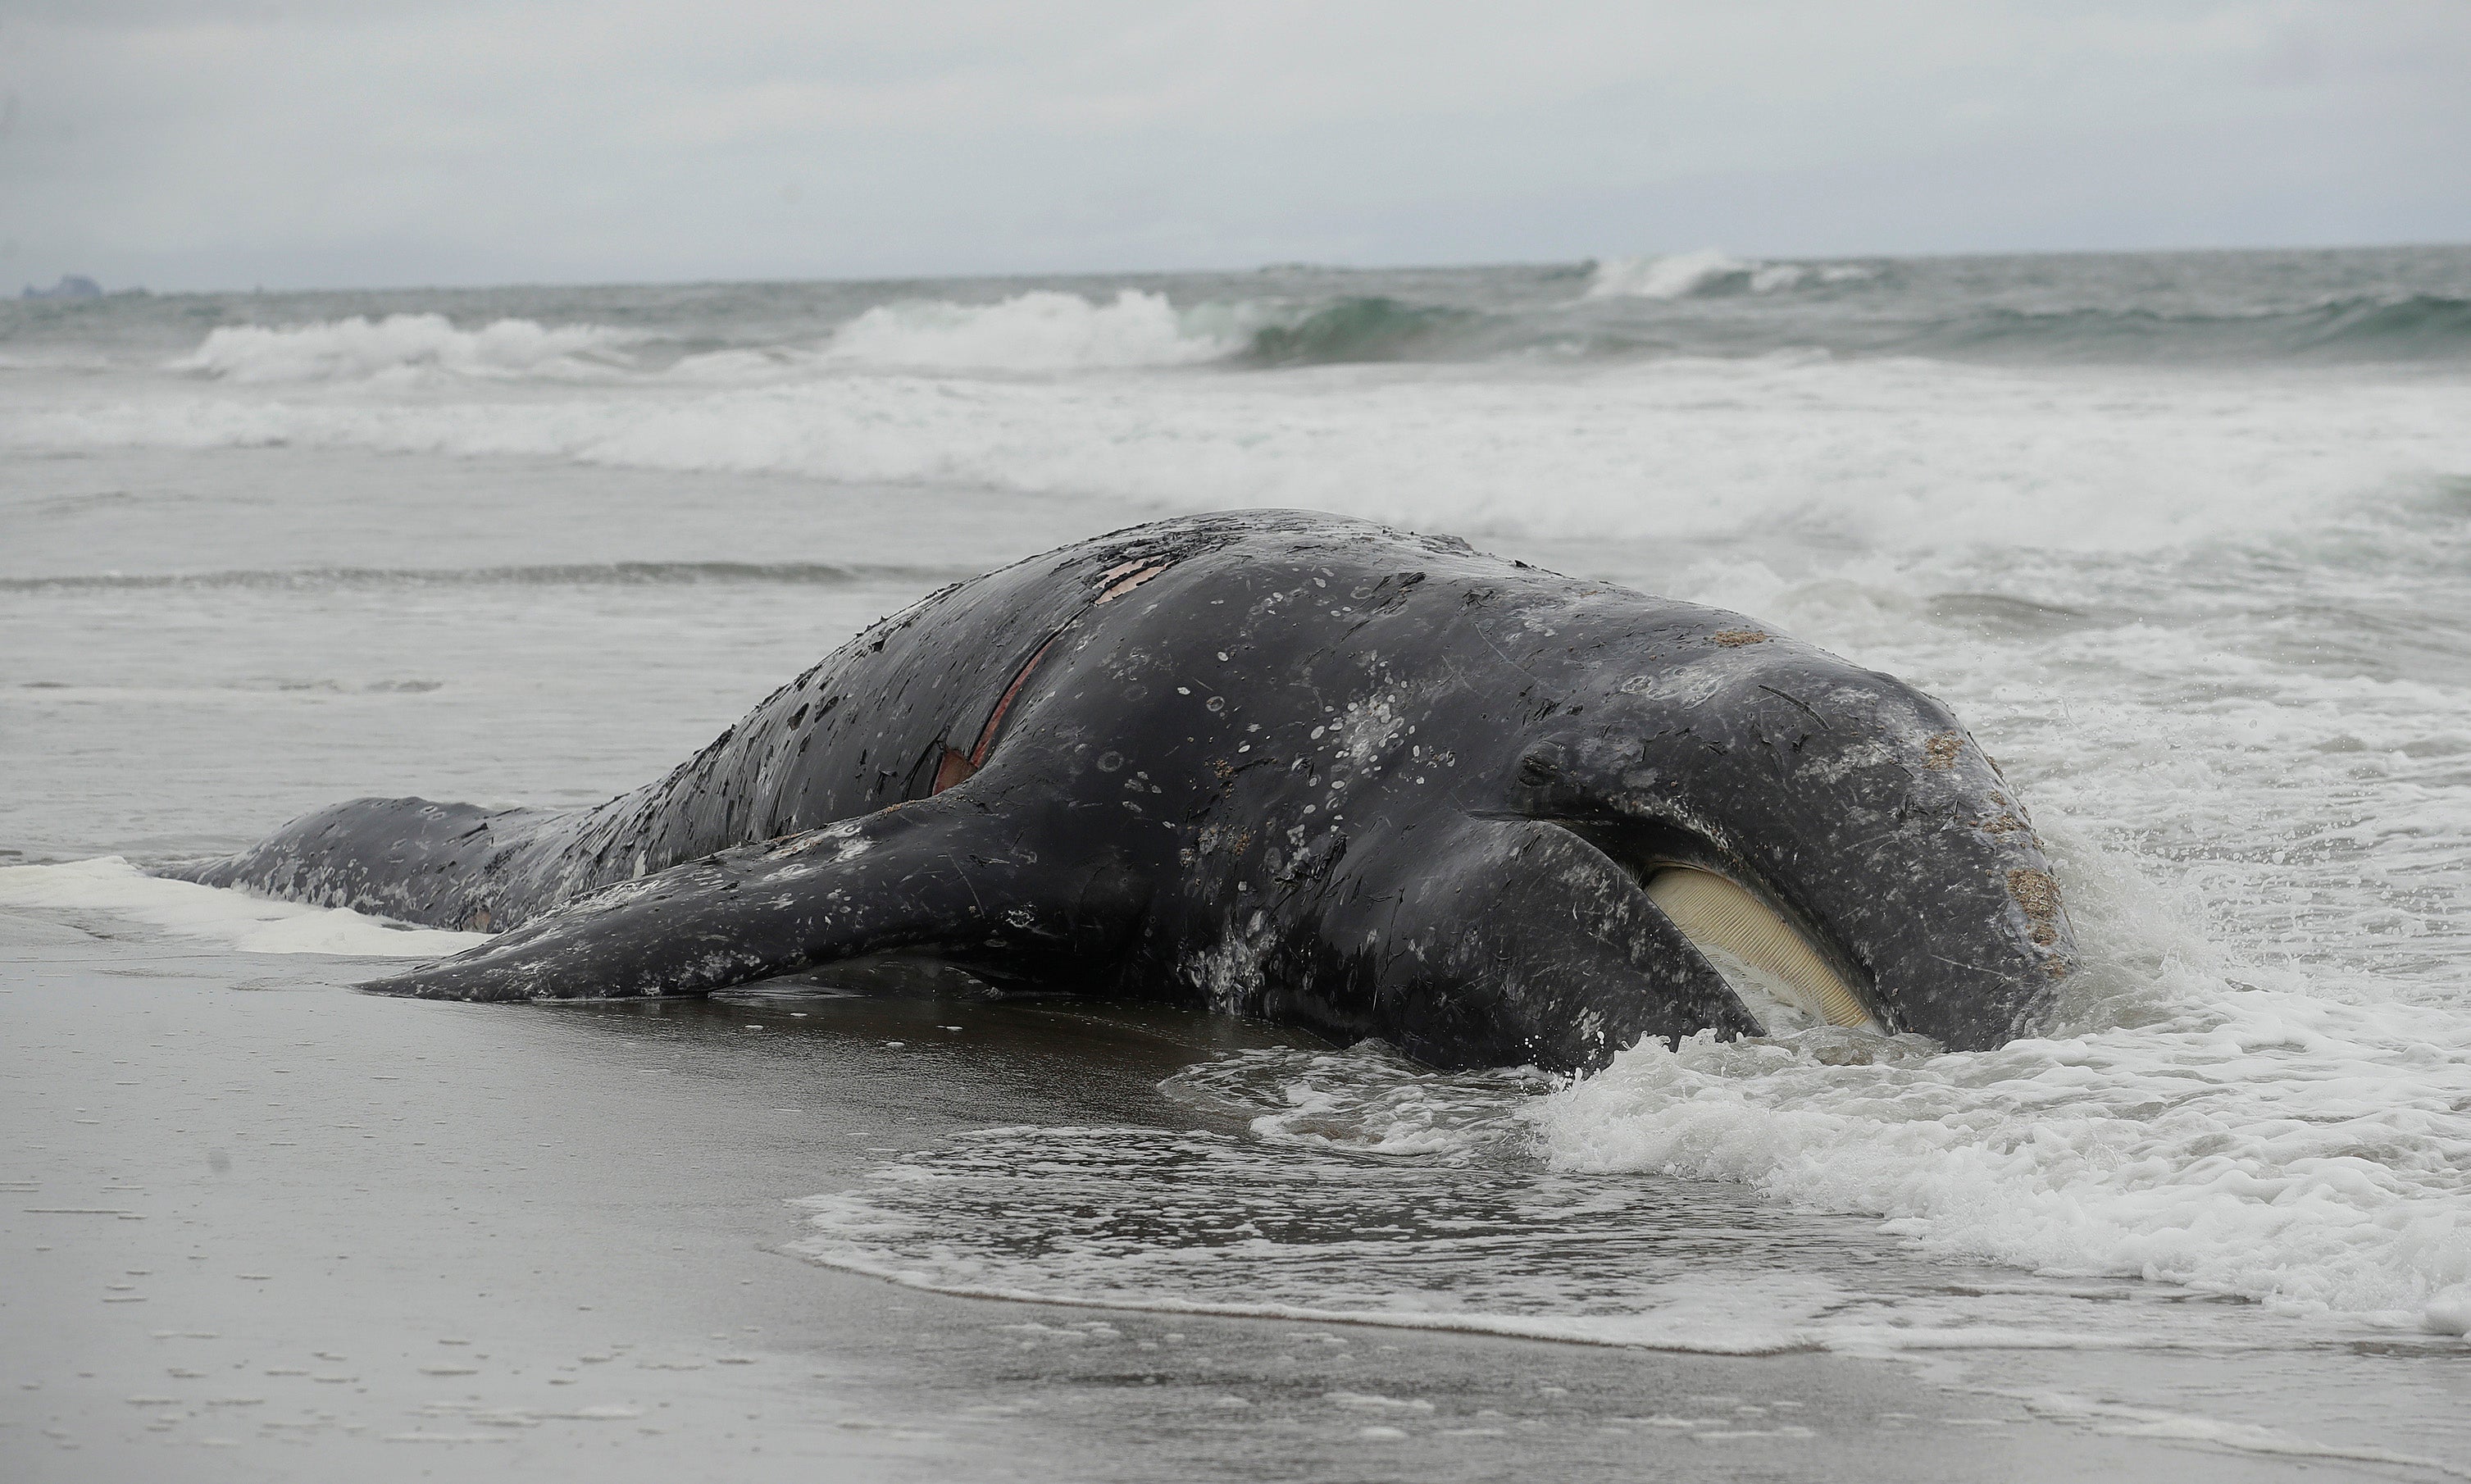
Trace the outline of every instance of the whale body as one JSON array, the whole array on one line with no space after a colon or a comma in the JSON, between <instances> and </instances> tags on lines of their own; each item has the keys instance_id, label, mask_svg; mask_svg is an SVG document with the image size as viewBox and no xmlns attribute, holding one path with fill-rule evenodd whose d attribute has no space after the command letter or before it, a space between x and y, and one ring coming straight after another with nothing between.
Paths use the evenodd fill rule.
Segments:
<instances>
[{"instance_id":1,"label":"whale body","mask_svg":"<svg viewBox=\"0 0 2471 1484\"><path fill-rule=\"evenodd\" d=\"M1169 520L1078 543L939 592L864 630L657 782L586 810L489 809L414 799L360 799L310 813L239 855L167 869L184 879L498 935L482 947L365 985L380 992L486 1001L694 994L880 954L940 958L994 985L1203 1005L1353 1041L1377 1035L1431 1065L1590 1069L1647 1036L1778 1033L1823 1023L1920 1034L1964 1050L2029 1034L2076 955L2059 893L2021 801L1944 705L1748 618L1483 555L1463 543L1308 512L1268 510Z\"/></svg>"}]
</instances>

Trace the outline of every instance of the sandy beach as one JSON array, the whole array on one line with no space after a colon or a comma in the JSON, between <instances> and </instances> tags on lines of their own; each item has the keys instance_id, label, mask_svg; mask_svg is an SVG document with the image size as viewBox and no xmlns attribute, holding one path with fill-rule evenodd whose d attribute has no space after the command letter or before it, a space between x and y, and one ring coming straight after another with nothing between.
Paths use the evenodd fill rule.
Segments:
<instances>
[{"instance_id":1,"label":"sandy beach","mask_svg":"<svg viewBox=\"0 0 2471 1484\"><path fill-rule=\"evenodd\" d=\"M214 954L91 920L80 929L0 915L2 1115L14 1135L0 1216L0 1322L9 1337L0 1440L12 1477L49 1481L499 1477L619 1479L1477 1479L1545 1476L1829 1479L2444 1477L2376 1454L2462 1457L2459 1359L2433 1352L2368 1393L2293 1357L2134 1354L1883 1360L1810 1353L1731 1358L1385 1329L1100 1310L953 1298L816 1266L786 1252L805 1228L795 1199L844 1186L887 1155L1004 1122L1177 1122L1156 1082L1212 1050L1278 1035L1192 1018L918 995L865 999L794 991L760 1000L586 1008L481 1007L373 999L341 986L381 960ZM2224 1446L2224 1402L2271 1439L2313 1441L2313 1457ZM2204 1400L2211 1426L2116 1411L2177 1392ZM2085 1416L2059 1415L2061 1388L2088 1403Z\"/></svg>"}]
</instances>

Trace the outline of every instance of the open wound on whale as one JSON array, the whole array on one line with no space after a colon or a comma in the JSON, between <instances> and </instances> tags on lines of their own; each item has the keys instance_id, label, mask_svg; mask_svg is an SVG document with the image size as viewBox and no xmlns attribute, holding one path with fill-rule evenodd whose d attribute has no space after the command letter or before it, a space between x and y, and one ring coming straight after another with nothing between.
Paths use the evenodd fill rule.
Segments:
<instances>
[{"instance_id":1,"label":"open wound on whale","mask_svg":"<svg viewBox=\"0 0 2471 1484\"><path fill-rule=\"evenodd\" d=\"M1065 631L1058 628L1023 662L988 716L971 751L965 754L940 742L941 753L930 791L931 796L969 779L986 763L1005 718L1037 665Z\"/></svg>"},{"instance_id":2,"label":"open wound on whale","mask_svg":"<svg viewBox=\"0 0 2471 1484\"><path fill-rule=\"evenodd\" d=\"M1693 867L1671 865L1657 870L1644 884L1647 894L1725 979L1764 1032L1779 1035L1825 1024L1879 1031L1886 1029L1862 998L1796 928L1753 893L1721 875Z\"/></svg>"},{"instance_id":3,"label":"open wound on whale","mask_svg":"<svg viewBox=\"0 0 2471 1484\"><path fill-rule=\"evenodd\" d=\"M967 754L940 742L936 767L928 791L931 796L967 780L984 766L1007 714L1034 670L1066 629L1058 628L1023 662L983 724L973 748ZM1100 606L1137 588L1167 571L1174 564L1166 559L1135 560L1121 563L1100 574L1097 579L1103 589L1092 600L1091 607Z\"/></svg>"},{"instance_id":4,"label":"open wound on whale","mask_svg":"<svg viewBox=\"0 0 2471 1484\"><path fill-rule=\"evenodd\" d=\"M1172 563L1166 560L1137 560L1122 563L1100 574L1098 581L1105 586L1093 601L1093 606L1102 605L1135 589L1167 571Z\"/></svg>"}]
</instances>

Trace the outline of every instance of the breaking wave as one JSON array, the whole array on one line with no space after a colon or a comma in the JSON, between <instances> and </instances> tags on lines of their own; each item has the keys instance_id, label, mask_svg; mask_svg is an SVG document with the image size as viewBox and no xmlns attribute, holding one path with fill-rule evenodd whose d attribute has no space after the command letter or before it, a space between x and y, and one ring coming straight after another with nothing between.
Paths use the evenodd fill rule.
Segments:
<instances>
[{"instance_id":1,"label":"breaking wave","mask_svg":"<svg viewBox=\"0 0 2471 1484\"><path fill-rule=\"evenodd\" d=\"M1126 289L1103 305L1071 293L1036 291L982 306L937 300L908 301L871 308L834 333L822 355L829 362L908 368L1031 371L1174 366L1222 359L1242 348L1242 338L1227 314L1178 313L1165 294Z\"/></svg>"},{"instance_id":2,"label":"breaking wave","mask_svg":"<svg viewBox=\"0 0 2471 1484\"><path fill-rule=\"evenodd\" d=\"M500 318L475 330L459 329L442 314L392 314L377 320L362 318L290 326L227 325L211 330L194 353L171 363L171 368L243 383L348 381L436 374L483 379L604 376L626 365L619 348L641 337L597 324L548 327L529 319Z\"/></svg>"},{"instance_id":3,"label":"breaking wave","mask_svg":"<svg viewBox=\"0 0 2471 1484\"><path fill-rule=\"evenodd\" d=\"M1125 288L1109 299L1041 288L982 304L924 297L873 305L834 325L829 316L795 335L749 342L504 317L463 329L440 313L401 313L290 324L220 326L168 369L229 384L547 383L730 386L870 374L1051 376L1207 366L1245 369L1403 362L1456 364L1549 359L1608 363L1791 354L1862 358L1918 356L1970 362L2179 365L2443 361L2471 357L2471 298L2441 294L2356 294L2285 304L2202 302L2158 292L2144 302L2090 304L2057 294L2013 294L2004 299L1915 293L1912 268L1738 259L1713 250L1597 262L1581 297L1570 298L1558 274L1537 274L1529 301L1476 304L1399 293L1201 297L1180 304L1162 292Z\"/></svg>"},{"instance_id":4,"label":"breaking wave","mask_svg":"<svg viewBox=\"0 0 2471 1484\"><path fill-rule=\"evenodd\" d=\"M2228 384L2036 376L1916 361L1851 363L1769 358L1660 362L1568 381L1371 380L1341 397L1310 380L1254 375L1154 375L1140 381L1005 380L882 373L752 386L482 400L195 397L12 412L0 441L18 448L308 446L475 457L515 457L681 472L782 473L860 483L965 484L1028 494L1089 493L1174 508L1291 505L1470 531L1694 539L1747 530L1943 545L2016 539L2111 551L2273 530L2342 500L2471 472L2471 431L2463 389L2443 384L2371 390L2284 381Z\"/></svg>"},{"instance_id":5,"label":"breaking wave","mask_svg":"<svg viewBox=\"0 0 2471 1484\"><path fill-rule=\"evenodd\" d=\"M1410 303L1385 296L1347 297L1288 321L1262 325L1251 335L1243 359L1259 365L1358 363L1449 358L1449 352L1466 348L1471 334L1490 318L1470 310Z\"/></svg>"},{"instance_id":6,"label":"breaking wave","mask_svg":"<svg viewBox=\"0 0 2471 1484\"><path fill-rule=\"evenodd\" d=\"M1163 294L1127 290L1103 304L1068 293L1037 291L981 306L929 299L874 307L833 333L819 352L730 350L687 359L677 369L712 380L820 365L935 371L1058 372L1222 365L1259 367L1404 362L1467 363L1550 353L1597 360L1653 360L1699 354L1740 356L1797 350L1847 355L1921 355L1967 360L2196 363L2252 360L2409 361L2471 355L2471 300L2426 294L2401 298L2361 295L2274 311L2237 313L2077 306L2046 309L1966 302L1923 314L1877 307L1835 320L1796 316L1771 322L1759 301L1819 288L1862 294L1880 272L1863 265L1760 262L1709 251L1599 262L1581 299L1492 310L1377 294L1302 301L1203 301L1179 309ZM1752 318L1723 314L1736 300Z\"/></svg>"},{"instance_id":7,"label":"breaking wave","mask_svg":"<svg viewBox=\"0 0 2471 1484\"><path fill-rule=\"evenodd\" d=\"M870 309L835 333L817 359L824 364L918 370L1068 371L1185 366L1217 363L1268 366L1474 358L1486 352L1489 329L1518 337L1516 319L1447 305L1422 304L1387 295L1353 295L1300 304L1260 300L1203 301L1179 311L1163 294L1124 290L1111 302L1097 303L1074 294L1040 291L979 306L937 300L907 301ZM720 358L698 358L696 368Z\"/></svg>"},{"instance_id":8,"label":"breaking wave","mask_svg":"<svg viewBox=\"0 0 2471 1484\"><path fill-rule=\"evenodd\" d=\"M1585 294L1589 298L1678 299L1693 295L1727 294L1765 294L1804 285L1856 282L1875 276L1875 271L1859 265L1777 263L1738 260L1715 248L1666 255L1607 259L1597 263Z\"/></svg>"},{"instance_id":9,"label":"breaking wave","mask_svg":"<svg viewBox=\"0 0 2471 1484\"><path fill-rule=\"evenodd\" d=\"M243 384L388 381L431 376L490 380L590 380L663 371L689 380L725 381L836 367L958 371L1060 371L1176 366L1230 358L1248 344L1241 311L1210 306L1179 313L1162 294L1126 290L1102 304L1071 293L1034 291L984 305L912 299L870 308L829 334L819 345L705 351L674 359L629 352L651 349L652 336L592 324L551 326L525 318L500 318L474 329L459 329L442 314L399 314L280 326L218 326L193 353L171 362L168 368Z\"/></svg>"}]
</instances>

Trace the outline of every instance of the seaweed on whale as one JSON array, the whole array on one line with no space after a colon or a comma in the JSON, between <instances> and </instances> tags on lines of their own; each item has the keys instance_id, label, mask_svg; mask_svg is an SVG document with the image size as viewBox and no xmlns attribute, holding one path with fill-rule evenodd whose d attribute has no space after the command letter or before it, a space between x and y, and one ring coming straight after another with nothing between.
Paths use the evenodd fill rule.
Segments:
<instances>
[{"instance_id":1,"label":"seaweed on whale","mask_svg":"<svg viewBox=\"0 0 2471 1484\"><path fill-rule=\"evenodd\" d=\"M485 1001L695 993L889 951L943 958L994 983L1204 1004L1351 1040L1377 1034L1431 1064L1592 1068L1645 1036L1761 1032L1819 1021L1920 1033L1964 1049L2026 1033L2074 954L2063 907L2021 803L1944 707L1908 687L1728 613L1569 578L1439 539L1308 512L1269 510L1165 521L1070 546L937 593L856 637L661 780L589 810L492 810L415 799L359 799L309 814L245 852L167 874L501 935L475 950L367 985L383 992Z\"/></svg>"}]
</instances>

